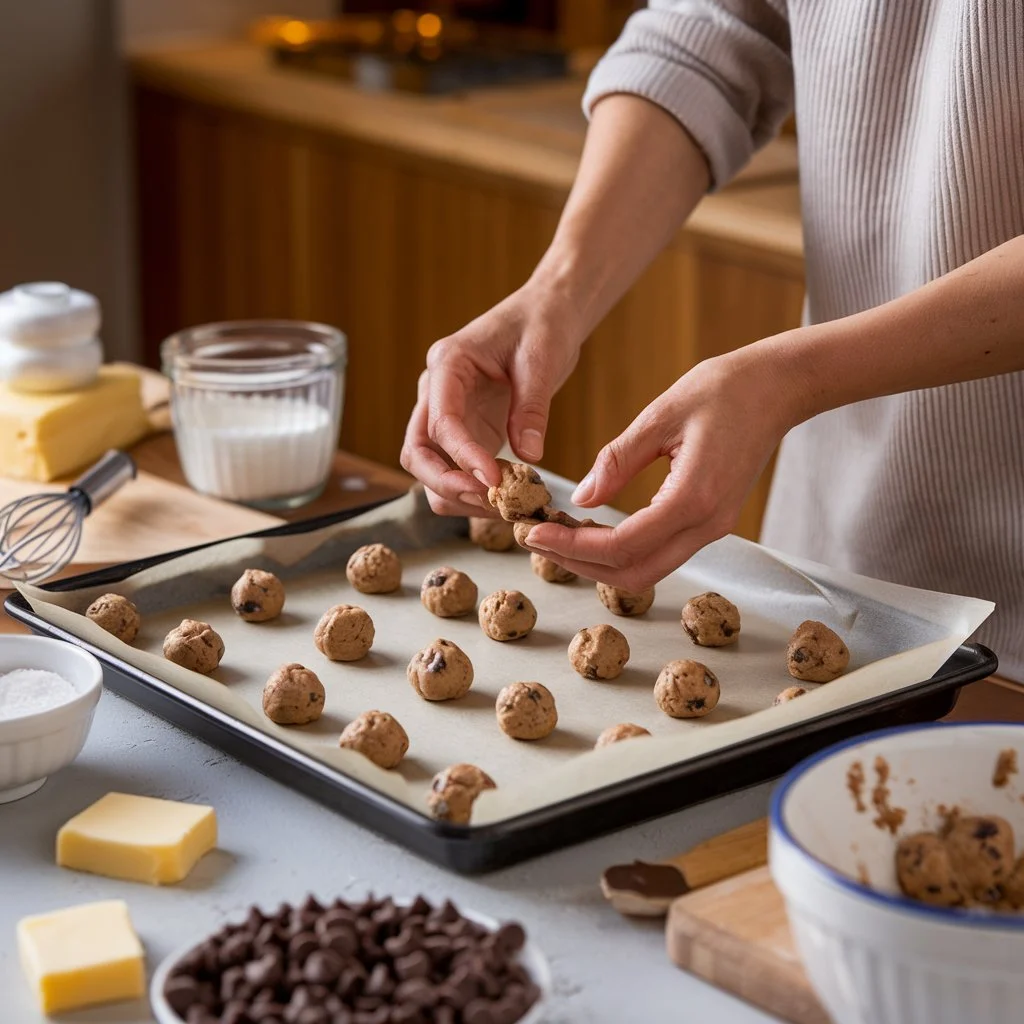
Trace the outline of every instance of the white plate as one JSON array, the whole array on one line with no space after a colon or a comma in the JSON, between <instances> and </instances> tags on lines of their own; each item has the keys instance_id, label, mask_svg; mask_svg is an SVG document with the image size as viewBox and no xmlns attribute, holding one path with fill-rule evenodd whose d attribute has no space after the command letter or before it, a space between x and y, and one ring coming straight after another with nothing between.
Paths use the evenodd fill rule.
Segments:
<instances>
[{"instance_id":1,"label":"white plate","mask_svg":"<svg viewBox=\"0 0 1024 1024\"><path fill-rule=\"evenodd\" d=\"M551 976L549 964L537 945L528 940L519 954L519 960L541 992L537 1001L526 1014L515 1024L541 1024L551 992ZM184 1024L183 1020L170 1007L163 994L164 986L173 967L190 952L208 938L209 934L182 946L162 960L155 970L150 987L150 997L154 1014L159 1024ZM463 908L455 903L463 917L491 931L497 930L502 922L488 916ZM396 905L403 906L412 901L396 901Z\"/></svg>"}]
</instances>

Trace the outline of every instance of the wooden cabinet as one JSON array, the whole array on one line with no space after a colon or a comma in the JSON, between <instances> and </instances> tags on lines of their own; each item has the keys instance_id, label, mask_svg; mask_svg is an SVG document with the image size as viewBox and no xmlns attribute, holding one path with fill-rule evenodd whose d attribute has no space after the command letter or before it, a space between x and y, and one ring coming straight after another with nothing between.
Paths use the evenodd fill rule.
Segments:
<instances>
[{"instance_id":1,"label":"wooden cabinet","mask_svg":"<svg viewBox=\"0 0 1024 1024\"><path fill-rule=\"evenodd\" d=\"M346 450L395 465L427 347L487 309L527 278L554 231L568 183L539 181L510 166L499 172L449 156L412 152L400 137L389 143L292 119L143 77L136 91L136 107L142 320L147 354L155 363L160 339L183 326L224 318L291 317L328 321L347 332L350 352L342 439ZM798 324L802 297L801 261L793 239L796 193L791 179L737 186L731 199L718 195L660 257L588 341L576 373L555 400L545 463L559 473L578 479L603 444L626 426L641 408L698 360ZM627 488L620 505L633 509L647 500L661 481L655 467ZM763 480L746 509L739 532L756 537L767 482Z\"/></svg>"}]
</instances>

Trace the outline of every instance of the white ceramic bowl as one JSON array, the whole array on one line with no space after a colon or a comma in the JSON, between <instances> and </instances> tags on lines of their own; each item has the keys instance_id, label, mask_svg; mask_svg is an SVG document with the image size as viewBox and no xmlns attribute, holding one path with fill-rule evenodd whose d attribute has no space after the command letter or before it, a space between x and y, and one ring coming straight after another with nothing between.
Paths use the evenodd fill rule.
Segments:
<instances>
[{"instance_id":1,"label":"white ceramic bowl","mask_svg":"<svg viewBox=\"0 0 1024 1024\"><path fill-rule=\"evenodd\" d=\"M0 635L0 675L18 669L37 669L55 672L70 682L78 693L71 701L45 711L0 721L0 804L19 799L37 791L50 775L71 763L78 755L84 745L102 689L102 669L96 657L73 645L52 639L27 636Z\"/></svg>"},{"instance_id":2,"label":"white ceramic bowl","mask_svg":"<svg viewBox=\"0 0 1024 1024\"><path fill-rule=\"evenodd\" d=\"M795 767L776 789L771 806L770 865L773 878L783 894L795 939L814 988L837 1024L1017 1024L1024 1019L1024 916L931 907L902 898L896 881L894 855L899 836L940 825L939 805L1006 817L1015 830L1018 854L1024 843L1024 781L1016 774L1004 789L992 786L999 751L1014 749L1024 770L1024 725L970 723L903 727L872 734L831 748ZM872 791L877 784L876 757L889 766L889 806L908 812L896 836L873 824ZM848 783L848 770L857 761L864 769L863 811L859 811Z\"/></svg>"},{"instance_id":3,"label":"white ceramic bowl","mask_svg":"<svg viewBox=\"0 0 1024 1024\"><path fill-rule=\"evenodd\" d=\"M528 940L519 955L519 960L541 992L539 999L516 1024L541 1024L550 997L552 982L550 968L545 957L536 944ZM153 1012L159 1024L185 1024L168 1004L163 993L168 976L176 963L209 936L204 936L181 947L161 961L153 975L150 988L150 999ZM491 917L474 912L456 904L464 917L492 931L500 927L500 922ZM396 903L404 902L396 898Z\"/></svg>"}]
</instances>

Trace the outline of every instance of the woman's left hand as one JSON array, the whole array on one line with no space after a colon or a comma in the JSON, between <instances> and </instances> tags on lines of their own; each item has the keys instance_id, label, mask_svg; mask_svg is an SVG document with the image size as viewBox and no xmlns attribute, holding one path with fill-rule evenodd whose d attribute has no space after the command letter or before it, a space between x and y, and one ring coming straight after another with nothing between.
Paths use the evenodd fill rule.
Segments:
<instances>
[{"instance_id":1,"label":"woman's left hand","mask_svg":"<svg viewBox=\"0 0 1024 1024\"><path fill-rule=\"evenodd\" d=\"M733 530L745 499L784 434L799 421L799 383L786 380L757 344L698 364L645 409L622 434L602 449L591 471L579 485L572 499L579 505L590 508L610 501L640 471L660 457L670 459L670 471L651 503L612 529L573 529L551 524L536 525L528 534L527 545L581 576L637 592L657 582L690 558L698 549Z\"/></svg>"}]
</instances>

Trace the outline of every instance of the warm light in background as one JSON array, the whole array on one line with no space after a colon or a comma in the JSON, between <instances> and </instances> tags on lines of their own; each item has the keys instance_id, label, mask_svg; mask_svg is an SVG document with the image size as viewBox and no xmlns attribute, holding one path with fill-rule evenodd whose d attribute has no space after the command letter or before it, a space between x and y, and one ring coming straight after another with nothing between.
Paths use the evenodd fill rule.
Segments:
<instances>
[{"instance_id":1,"label":"warm light in background","mask_svg":"<svg viewBox=\"0 0 1024 1024\"><path fill-rule=\"evenodd\" d=\"M279 36L287 43L294 46L300 46L309 42L312 37L312 31L309 25L299 20L288 20L278 30Z\"/></svg>"},{"instance_id":2,"label":"warm light in background","mask_svg":"<svg viewBox=\"0 0 1024 1024\"><path fill-rule=\"evenodd\" d=\"M414 11L405 9L395 11L391 18L394 31L401 34L407 34L415 31L417 20L417 16Z\"/></svg>"},{"instance_id":3,"label":"warm light in background","mask_svg":"<svg viewBox=\"0 0 1024 1024\"><path fill-rule=\"evenodd\" d=\"M424 13L417 18L416 23L416 30L420 37L426 39L434 39L440 35L442 27L442 21L440 17L433 13Z\"/></svg>"}]
</instances>

